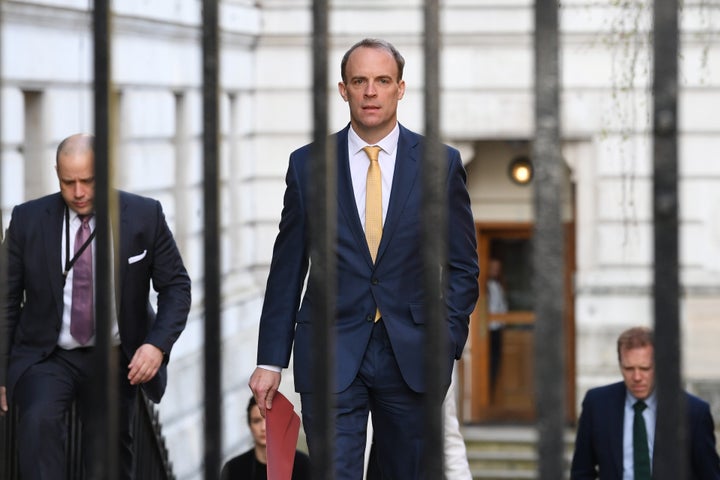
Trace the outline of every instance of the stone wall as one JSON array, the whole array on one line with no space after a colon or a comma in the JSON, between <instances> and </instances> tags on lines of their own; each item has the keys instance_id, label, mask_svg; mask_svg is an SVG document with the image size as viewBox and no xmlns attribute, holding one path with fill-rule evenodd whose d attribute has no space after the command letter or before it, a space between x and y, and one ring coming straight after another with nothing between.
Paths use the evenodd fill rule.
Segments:
<instances>
[{"instance_id":1,"label":"stone wall","mask_svg":"<svg viewBox=\"0 0 720 480\"><path fill-rule=\"evenodd\" d=\"M629 325L652 323L651 145L649 135L649 68L646 36L650 21L648 6L626 7L588 0L565 0L561 9L563 155L568 166L567 211L575 217L577 245L575 292L577 400L592 386L619 379L614 348L616 335ZM249 377L255 364L255 343L265 281L280 212L288 154L311 138L311 0L226 0L221 2L222 208L224 448L226 458L250 446L244 419ZM117 183L122 188L161 199L193 280L193 307L189 324L173 352L168 392L159 409L178 480L198 479L202 471L202 382L203 313L200 2L192 0L125 0L114 3L113 72L120 119ZM92 67L91 18L86 0L7 0L2 3L2 211L6 226L12 205L57 189L53 154L58 141L71 133L92 130ZM442 2L441 111L443 137L462 151L473 172L484 172L491 164L501 171L512 141L527 144L533 137L533 3L529 0L447 0ZM720 371L714 368L713 338L718 338L720 259L720 164L711 157L720 145L720 117L712 114L720 102L719 47L709 40L718 23L702 2L684 7L680 119L683 311L684 371L690 386L717 408ZM331 0L328 75L330 127L337 131L348 122L347 106L336 93L341 55L362 36L385 37L405 55L407 92L400 104L399 120L409 128L423 130L423 22L421 0ZM504 191L487 191L477 176L468 187L482 204L472 207L478 218L509 221L532 220L531 195L508 197ZM281 389L296 402L291 375L285 373Z\"/></svg>"}]
</instances>

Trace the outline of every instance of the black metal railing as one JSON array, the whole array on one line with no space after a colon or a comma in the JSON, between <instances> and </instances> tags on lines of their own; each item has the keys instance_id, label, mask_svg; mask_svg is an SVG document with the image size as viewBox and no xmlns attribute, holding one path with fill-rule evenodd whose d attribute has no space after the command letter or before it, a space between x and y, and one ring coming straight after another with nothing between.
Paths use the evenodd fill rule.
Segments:
<instances>
[{"instance_id":1,"label":"black metal railing","mask_svg":"<svg viewBox=\"0 0 720 480\"><path fill-rule=\"evenodd\" d=\"M655 322L659 356L657 369L666 373L658 380L659 411L658 433L657 450L664 467L657 469L664 478L681 478L685 463L683 449L676 448L683 409L677 408L680 353L678 311L677 136L677 0L655 0L654 40L656 49L654 75L654 154L657 167L654 171L655 273ZM204 147L205 270L206 372L211 372L206 387L205 477L209 480L218 472L221 446L220 350L214 342L223 337L219 334L220 294L217 202L218 88L219 49L217 18L218 1L204 1L203 81L204 87ZM561 438L563 404L554 385L562 385L562 359L558 355L562 331L557 305L549 303L538 309L538 338L550 354L537 357L554 361L538 365L538 378L544 380L538 396L543 405L551 404L548 417L541 418L541 459L540 478L559 478L553 471L559 464L561 450L555 447ZM545 79L549 82L536 91L547 110L537 119L549 118L551 123L541 123L537 142L548 142L544 164L558 165L559 133L555 121L560 117L558 99L560 77L557 72L558 33L556 0L536 2L538 33L551 41L538 41L538 65L542 70L535 80ZM110 93L112 89L110 66L110 0L95 0L94 16L95 70L93 87L96 94L95 111L96 159L112 158ZM138 479L174 479L154 407L140 395L135 436L136 469ZM324 145L328 116L326 103L327 0L313 0L315 16L313 35L317 68L314 94L317 102L314 136L317 144ZM16 411L0 419L0 479L7 480L19 479L15 441ZM425 63L436 66L426 81L430 102L439 99L435 75L439 69L435 63L437 52L435 24L439 6L437 0L425 0L426 28L431 34L425 50ZM68 415L68 479L81 479L82 455L79 420L74 409ZM102 249L109 249L107 233L104 242L98 241L99 318L111 318L101 313L108 309L109 267L110 255L103 254ZM112 162L97 161L99 240L107 229L108 208L104 195L110 190L107 172ZM536 245L551 244L561 245L557 213L549 212L555 215L551 224L538 215L537 222L542 228L535 237ZM313 240L325 253L312 258L328 259L329 264L314 265L311 273L325 271L326 292L333 292L332 242ZM559 301L561 289L556 282L542 281L537 297ZM318 234L332 232L334 213L325 207L316 217L330 222L312 230ZM426 110L432 145L437 132L437 104ZM330 468L330 457L319 447L322 478L333 478ZM552 252L550 268L535 268L536 272L561 272L559 252ZM553 175L543 175L542 167L535 185L555 195L558 190L544 180ZM440 440L436 416L427 420L430 437ZM334 177L319 169L315 185L319 188ZM331 399L326 390L317 386L319 402L329 405ZM556 198L539 202L546 213L548 206L558 206ZM108 404L116 400L109 383L104 400ZM332 294L322 306L325 316L332 310ZM111 456L105 464L111 476L115 459ZM427 246L428 256L437 264L438 256ZM331 319L328 315L322 335L328 335ZM103 340L101 348L108 349L108 335L99 335ZM330 438L333 425L328 425L322 436ZM323 365L330 365L327 351L321 357ZM442 464L430 464L427 471L435 472ZM543 161L542 150L535 155L539 166ZM438 358L429 347L428 358ZM107 441L115 439L108 427ZM428 212L424 218L432 220Z\"/></svg>"},{"instance_id":2,"label":"black metal railing","mask_svg":"<svg viewBox=\"0 0 720 480\"><path fill-rule=\"evenodd\" d=\"M162 433L157 411L153 404L140 392L136 411L134 431L134 464L135 478L146 480L175 480L168 453ZM12 409L0 421L0 479L5 480L20 480L16 441L17 411ZM68 429L66 478L74 480L84 480L81 435L81 425L79 417L74 406L65 417Z\"/></svg>"}]
</instances>

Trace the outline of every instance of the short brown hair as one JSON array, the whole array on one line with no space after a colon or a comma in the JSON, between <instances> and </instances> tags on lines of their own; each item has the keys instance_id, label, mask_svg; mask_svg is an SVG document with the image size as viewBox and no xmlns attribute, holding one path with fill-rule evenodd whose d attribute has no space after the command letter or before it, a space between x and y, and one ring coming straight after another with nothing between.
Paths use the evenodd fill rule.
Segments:
<instances>
[{"instance_id":1,"label":"short brown hair","mask_svg":"<svg viewBox=\"0 0 720 480\"><path fill-rule=\"evenodd\" d=\"M347 83L346 72L346 66L353 51L361 47L385 50L392 55L397 65L398 71L398 76L397 81L402 80L405 61L403 56L399 52L391 43L381 39L365 38L352 46L344 55L341 62L341 77L344 83Z\"/></svg>"},{"instance_id":2,"label":"short brown hair","mask_svg":"<svg viewBox=\"0 0 720 480\"><path fill-rule=\"evenodd\" d=\"M654 347L654 338L653 331L647 327L637 326L626 330L619 335L617 342L618 361L621 361L621 351L650 346Z\"/></svg>"}]
</instances>

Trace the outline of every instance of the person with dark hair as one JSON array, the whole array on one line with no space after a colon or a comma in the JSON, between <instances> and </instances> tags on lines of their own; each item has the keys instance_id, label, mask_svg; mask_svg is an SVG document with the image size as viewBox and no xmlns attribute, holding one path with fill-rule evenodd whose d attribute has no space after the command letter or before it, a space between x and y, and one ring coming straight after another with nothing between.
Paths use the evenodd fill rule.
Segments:
<instances>
[{"instance_id":1,"label":"person with dark hair","mask_svg":"<svg viewBox=\"0 0 720 480\"><path fill-rule=\"evenodd\" d=\"M261 414L255 398L251 395L247 407L247 421L254 443L253 448L227 461L221 470L221 480L267 480L266 420ZM291 480L310 480L311 476L310 456L296 449Z\"/></svg>"},{"instance_id":2,"label":"person with dark hair","mask_svg":"<svg viewBox=\"0 0 720 480\"><path fill-rule=\"evenodd\" d=\"M504 314L508 313L508 303L506 293L502 267L502 263L500 259L491 257L488 262L487 271L486 291L487 299L487 311L489 315ZM500 321L491 319L488 326L489 332L490 364L490 383L491 395L495 395L495 388L502 362L503 338L504 323Z\"/></svg>"},{"instance_id":3,"label":"person with dark hair","mask_svg":"<svg viewBox=\"0 0 720 480\"><path fill-rule=\"evenodd\" d=\"M443 455L424 449L425 390L425 305L422 218L421 168L426 140L398 123L397 107L405 92L404 60L395 47L385 40L365 39L352 46L342 58L339 94L349 107L350 124L329 139L336 153L337 185L337 238L333 246L337 267L336 313L331 333L336 354L333 366L334 466L335 479L359 479L364 469L368 419L371 412L378 462L384 478L411 480L425 477L421 469L424 455ZM259 329L257 366L249 382L263 416L280 384L282 368L287 368L293 352L295 389L301 396L303 421L311 458L314 446L313 430L318 412L313 412L313 308L323 296L319 285L309 284L304 291L306 275L313 262L308 221L315 213L309 209L313 186L309 173L316 159L314 145L306 145L290 155L283 209L273 253ZM449 387L454 360L460 358L467 339L470 315L478 299L478 264L474 223L463 165L458 150L444 145L439 158L429 160L441 163L447 196L442 201L447 217L447 229L436 231L447 243L447 259L437 266L442 273L443 291L432 292L444 301L447 317L439 320L446 326L447 339L437 360L444 370L442 381Z\"/></svg>"},{"instance_id":4,"label":"person with dark hair","mask_svg":"<svg viewBox=\"0 0 720 480\"><path fill-rule=\"evenodd\" d=\"M648 480L652 478L657 410L657 401L655 390L654 340L652 331L645 327L634 327L622 332L617 341L617 352L620 369L624 381L605 386L590 389L585 396L579 421L571 470L571 480ZM718 457L714 432L714 422L708 403L686 392L687 450L690 475L686 480L720 480L720 461Z\"/></svg>"},{"instance_id":5,"label":"person with dark hair","mask_svg":"<svg viewBox=\"0 0 720 480\"><path fill-rule=\"evenodd\" d=\"M95 294L95 156L93 135L77 134L64 139L57 148L56 170L60 191L14 207L3 246L6 250L7 294L0 324L1 359L0 378L0 414L6 412L10 403L17 407L19 414L17 433L20 473L24 480L64 479L65 475L67 432L65 415L75 401L82 423L83 456L87 478L101 478L91 467L103 466L95 461L103 434L95 380L105 379L107 372L98 370L96 361ZM109 317L112 351L117 359L119 420L120 471L118 479L133 479L132 429L139 386L152 401L159 402L164 393L167 380L167 365L172 347L185 327L191 303L191 283L159 201L120 191L118 195L119 221L111 227L116 235L112 247L118 262L109 262L115 269ZM151 284L157 295L156 312L149 298Z\"/></svg>"}]
</instances>

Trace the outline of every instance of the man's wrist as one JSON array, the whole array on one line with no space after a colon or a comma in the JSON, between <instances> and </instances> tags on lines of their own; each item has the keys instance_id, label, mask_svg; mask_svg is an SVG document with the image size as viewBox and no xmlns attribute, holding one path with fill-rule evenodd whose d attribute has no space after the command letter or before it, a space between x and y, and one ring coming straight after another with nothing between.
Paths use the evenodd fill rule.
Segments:
<instances>
[{"instance_id":1,"label":"man's wrist","mask_svg":"<svg viewBox=\"0 0 720 480\"><path fill-rule=\"evenodd\" d=\"M281 367L272 365L257 365L257 367L277 373L281 373L282 369Z\"/></svg>"}]
</instances>

